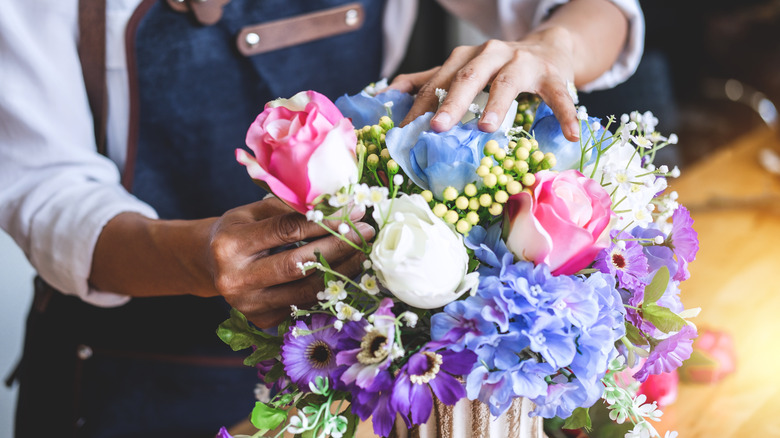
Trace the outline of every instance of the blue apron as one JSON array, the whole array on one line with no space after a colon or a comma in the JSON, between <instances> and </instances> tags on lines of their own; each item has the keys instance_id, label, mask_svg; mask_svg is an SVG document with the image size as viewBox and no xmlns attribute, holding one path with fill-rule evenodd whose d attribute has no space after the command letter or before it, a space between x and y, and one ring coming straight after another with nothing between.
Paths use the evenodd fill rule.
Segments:
<instances>
[{"instance_id":1,"label":"blue apron","mask_svg":"<svg viewBox=\"0 0 780 438\"><path fill-rule=\"evenodd\" d=\"M353 93L379 77L382 54L382 13L385 0L360 0L366 20L358 30L246 58L236 50L235 37L243 27L343 5L356 0L231 0L224 8L222 17L215 25L201 26L191 16L174 11L164 2L144 1L139 7L137 29L133 37L138 90L135 144L130 144L124 183L132 193L155 208L163 219L195 219L220 215L229 209L261 199L264 193L252 183L244 168L235 162L234 149L243 146L246 130L267 101L309 89L317 90L333 99L344 93ZM253 405L257 371L239 364L245 352L234 354L215 335L216 326L228 316L229 306L220 298L203 299L191 296L136 298L124 306L112 309L94 308L73 297L55 293L35 328L28 327L17 414L17 437L70 436L97 438L122 437L213 437L219 426L235 424L246 418Z\"/></svg>"}]
</instances>

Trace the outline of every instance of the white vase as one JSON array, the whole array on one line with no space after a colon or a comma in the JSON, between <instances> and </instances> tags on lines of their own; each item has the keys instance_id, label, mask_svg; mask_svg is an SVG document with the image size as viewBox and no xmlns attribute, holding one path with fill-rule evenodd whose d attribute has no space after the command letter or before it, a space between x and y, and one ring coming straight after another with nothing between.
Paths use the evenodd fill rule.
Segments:
<instances>
[{"instance_id":1,"label":"white vase","mask_svg":"<svg viewBox=\"0 0 780 438\"><path fill-rule=\"evenodd\" d=\"M434 408L427 423L407 430L402 420L396 421L395 430L391 433L390 438L545 438L542 418L528 416L535 406L530 400L523 398L516 398L509 409L499 417L492 416L487 405L477 400L473 401L463 398L454 406L448 406L434 398Z\"/></svg>"}]
</instances>

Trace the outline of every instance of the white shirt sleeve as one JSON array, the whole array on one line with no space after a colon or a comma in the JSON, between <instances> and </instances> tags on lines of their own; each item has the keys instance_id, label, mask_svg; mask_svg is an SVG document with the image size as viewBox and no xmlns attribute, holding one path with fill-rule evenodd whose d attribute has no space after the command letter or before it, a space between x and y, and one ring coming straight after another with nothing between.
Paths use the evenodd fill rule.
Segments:
<instances>
[{"instance_id":1,"label":"white shirt sleeve","mask_svg":"<svg viewBox=\"0 0 780 438\"><path fill-rule=\"evenodd\" d=\"M487 37L512 41L519 40L537 26L548 16L552 9L569 0L438 0L443 7L453 14L473 24ZM629 20L629 34L627 42L622 52L613 66L598 78L582 87L583 92L613 87L627 79L635 72L643 51L644 35L644 20L638 0L610 0L618 6ZM400 63L411 33L411 26L416 8L416 0L389 0L387 6L384 26L385 38L385 64L383 68L383 74L388 77Z\"/></svg>"},{"instance_id":2,"label":"white shirt sleeve","mask_svg":"<svg viewBox=\"0 0 780 438\"><path fill-rule=\"evenodd\" d=\"M91 117L76 49L78 0L61 0L50 2L3 0L0 22L0 207L0 226L12 236L41 276L51 285L65 293L77 295L86 301L101 306L115 306L126 302L129 297L91 289L88 283L94 247L103 226L112 218L121 212L137 212L152 218L157 216L152 208L136 199L122 188L116 164L96 153Z\"/></svg>"}]
</instances>

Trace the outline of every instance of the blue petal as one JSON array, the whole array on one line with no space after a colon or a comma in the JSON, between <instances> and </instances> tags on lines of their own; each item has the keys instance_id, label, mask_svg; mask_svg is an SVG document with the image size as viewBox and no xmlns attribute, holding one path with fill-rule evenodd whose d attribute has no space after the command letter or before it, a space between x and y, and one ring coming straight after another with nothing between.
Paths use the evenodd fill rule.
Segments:
<instances>
[{"instance_id":1,"label":"blue petal","mask_svg":"<svg viewBox=\"0 0 780 438\"><path fill-rule=\"evenodd\" d=\"M396 127L388 131L386 135L386 145L392 159L397 162L403 171L415 184L424 189L428 188L426 183L415 173L412 166L411 151L416 144L422 132L430 130L430 121L433 116L434 112L429 112L419 117L403 128Z\"/></svg>"}]
</instances>

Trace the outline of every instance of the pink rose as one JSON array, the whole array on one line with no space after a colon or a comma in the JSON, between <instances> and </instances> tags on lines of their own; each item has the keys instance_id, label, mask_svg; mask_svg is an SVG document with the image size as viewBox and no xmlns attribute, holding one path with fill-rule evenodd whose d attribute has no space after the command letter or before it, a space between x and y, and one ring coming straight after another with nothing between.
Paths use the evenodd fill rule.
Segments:
<instances>
[{"instance_id":1,"label":"pink rose","mask_svg":"<svg viewBox=\"0 0 780 438\"><path fill-rule=\"evenodd\" d=\"M567 170L560 173L542 171L536 174L536 182L532 188L533 194L522 192L511 197L506 205L506 243L509 250L516 256L522 259L547 264L554 275L570 275L590 265L600 250L608 246L610 226L614 216L609 195L598 182L586 177L576 170Z\"/></svg>"},{"instance_id":2,"label":"pink rose","mask_svg":"<svg viewBox=\"0 0 780 438\"><path fill-rule=\"evenodd\" d=\"M242 149L236 149L236 160L247 167L248 174L254 179L264 181L273 193L299 212L304 213L312 208L318 197L324 194L333 194L346 185L357 181L358 174L356 152L357 138L352 125L328 98L314 91L304 91L288 99L278 99L266 104L264 111L254 121L247 132L246 143L253 153L254 157Z\"/></svg>"},{"instance_id":3,"label":"pink rose","mask_svg":"<svg viewBox=\"0 0 780 438\"><path fill-rule=\"evenodd\" d=\"M736 370L736 353L732 337L727 333L720 331L706 329L701 331L693 346L693 352L690 358L684 362L680 370L681 379L688 382L703 383L714 383L722 379Z\"/></svg>"},{"instance_id":4,"label":"pink rose","mask_svg":"<svg viewBox=\"0 0 780 438\"><path fill-rule=\"evenodd\" d=\"M645 381L640 384L638 394L644 394L647 398L647 403L657 402L659 407L663 408L672 404L677 399L679 377L676 369L670 372L650 375Z\"/></svg>"}]
</instances>

